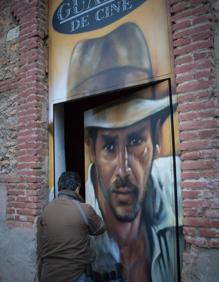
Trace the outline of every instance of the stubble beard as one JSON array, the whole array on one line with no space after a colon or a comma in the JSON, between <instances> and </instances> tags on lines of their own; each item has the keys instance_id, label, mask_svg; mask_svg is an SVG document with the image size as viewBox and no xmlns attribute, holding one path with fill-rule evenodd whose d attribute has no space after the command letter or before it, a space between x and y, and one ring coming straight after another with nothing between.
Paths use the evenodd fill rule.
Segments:
<instances>
[{"instance_id":1,"label":"stubble beard","mask_svg":"<svg viewBox=\"0 0 219 282\"><path fill-rule=\"evenodd\" d=\"M132 222L137 216L141 209L141 204L138 199L139 199L139 190L136 186L132 185L131 185L130 189L133 191L133 195L135 198L136 199L130 212L126 211L121 208L120 209L114 206L112 196L113 198L113 193L114 193L116 189L116 185L115 183L108 187L105 186L100 175L98 178L99 188L100 188L102 192L106 202L109 206L112 212L116 219L122 222ZM145 190L144 193L145 195ZM101 207L101 202L100 205Z\"/></svg>"}]
</instances>

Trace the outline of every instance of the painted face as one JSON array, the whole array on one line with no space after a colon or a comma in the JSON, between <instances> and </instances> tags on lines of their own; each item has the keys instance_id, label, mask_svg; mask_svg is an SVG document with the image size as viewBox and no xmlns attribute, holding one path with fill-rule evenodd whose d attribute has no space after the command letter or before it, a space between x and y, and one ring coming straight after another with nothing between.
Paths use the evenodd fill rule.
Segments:
<instances>
[{"instance_id":1,"label":"painted face","mask_svg":"<svg viewBox=\"0 0 219 282\"><path fill-rule=\"evenodd\" d=\"M153 148L151 132L151 124L150 120L144 120L134 125L120 129L98 129L93 159L96 169L96 173L98 184L98 188L97 195L103 194L104 197L98 197L100 205L103 209L103 205L107 203L118 220L129 222L133 220L137 215L140 209L141 204L144 197L153 159Z\"/></svg>"}]
</instances>

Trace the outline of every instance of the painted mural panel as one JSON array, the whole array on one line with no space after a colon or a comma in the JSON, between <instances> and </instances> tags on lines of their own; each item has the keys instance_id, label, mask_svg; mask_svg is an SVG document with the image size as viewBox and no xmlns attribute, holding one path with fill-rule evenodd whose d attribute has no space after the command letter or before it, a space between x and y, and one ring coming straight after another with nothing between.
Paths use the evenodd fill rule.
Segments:
<instances>
[{"instance_id":1,"label":"painted mural panel","mask_svg":"<svg viewBox=\"0 0 219 282\"><path fill-rule=\"evenodd\" d=\"M97 281L132 282L146 281L159 282L178 282L178 273L177 240L181 240L182 215L181 211L180 176L180 161L177 148L178 140L177 127L172 128L175 119L176 97L171 94L172 75L168 28L167 8L165 0L58 0L50 0L49 48L50 52L49 74L50 105L127 88L127 97L86 111L84 116L85 142L86 201L91 204L103 218L107 226L107 233L91 241L98 255L92 269ZM133 86L147 85L143 90L134 90ZM53 122L53 114L51 110L50 121ZM175 134L175 147L172 143ZM153 86L148 86L150 82L154 82Z\"/></svg>"},{"instance_id":2,"label":"painted mural panel","mask_svg":"<svg viewBox=\"0 0 219 282\"><path fill-rule=\"evenodd\" d=\"M62 0L49 0L49 94L50 99L49 116L50 125L49 126L49 145L50 174L49 185L51 192L54 185L54 178L58 177L56 174L57 169L54 165L55 159L53 149L58 141L54 142L53 122L54 118L53 105L62 102L96 94L104 93L110 91L171 77L172 75L168 25L168 14L166 0ZM93 84L94 78L96 78L96 82ZM107 84L105 78L107 73Z\"/></svg>"},{"instance_id":3,"label":"painted mural panel","mask_svg":"<svg viewBox=\"0 0 219 282\"><path fill-rule=\"evenodd\" d=\"M111 281L121 281L136 282L140 281L171 282L178 281L177 271L178 261L176 250L176 223L181 230L182 222L181 199L179 186L180 178L180 160L177 154L174 159L171 143L172 131L170 119L171 111L168 83L164 82L156 86L150 87L140 91L132 91L129 97L85 112L85 131L86 141L85 145L87 178L86 187L86 201L92 205L105 222L107 227L107 232L91 241L97 253L96 261L93 266L94 273L98 279L105 279L102 277L110 277ZM172 100L172 110L175 111L176 101L173 95ZM176 209L175 202L176 196L178 201L178 218L176 218ZM180 230L180 239L182 235Z\"/></svg>"},{"instance_id":4,"label":"painted mural panel","mask_svg":"<svg viewBox=\"0 0 219 282\"><path fill-rule=\"evenodd\" d=\"M168 32L168 22L166 4L166 0L85 0L81 1L75 0L49 0L50 19L49 30L49 57L50 61L49 68L49 74L50 97L52 102L58 102L96 94L129 86L141 84L146 82L171 76L170 50ZM106 73L108 78L106 83L104 76ZM99 74L98 79L95 84L93 82ZM129 73L128 77L125 73Z\"/></svg>"}]
</instances>

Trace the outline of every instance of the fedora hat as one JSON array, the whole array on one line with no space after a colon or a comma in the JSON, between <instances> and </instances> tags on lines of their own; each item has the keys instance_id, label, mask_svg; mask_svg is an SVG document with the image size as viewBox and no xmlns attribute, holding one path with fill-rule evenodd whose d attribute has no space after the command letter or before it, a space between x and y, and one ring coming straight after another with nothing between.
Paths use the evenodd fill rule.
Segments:
<instances>
[{"instance_id":1,"label":"fedora hat","mask_svg":"<svg viewBox=\"0 0 219 282\"><path fill-rule=\"evenodd\" d=\"M120 102L117 101L117 103L110 106L102 106L85 112L84 117L84 127L89 128L93 127L111 129L128 127L144 119L156 116L160 118L162 123L170 113L170 101L169 96L163 98L154 100L150 99L138 98L127 100ZM174 94L172 97L172 104L175 111L176 105L176 97Z\"/></svg>"},{"instance_id":2,"label":"fedora hat","mask_svg":"<svg viewBox=\"0 0 219 282\"><path fill-rule=\"evenodd\" d=\"M142 81L150 80L153 76L151 60L148 46L143 33L139 27L139 26L132 22L128 22L121 25L109 33L101 37L97 38L89 39L78 42L73 49L69 65L68 76L68 95L71 96L72 94L77 95L85 92L94 93L101 90L106 90L118 88L139 83Z\"/></svg>"}]
</instances>

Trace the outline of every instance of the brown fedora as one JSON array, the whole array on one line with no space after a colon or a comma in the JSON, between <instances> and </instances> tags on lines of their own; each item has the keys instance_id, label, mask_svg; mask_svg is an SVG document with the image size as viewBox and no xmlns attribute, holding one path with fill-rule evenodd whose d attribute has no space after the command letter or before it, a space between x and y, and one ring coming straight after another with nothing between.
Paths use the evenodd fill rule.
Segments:
<instances>
[{"instance_id":1,"label":"brown fedora","mask_svg":"<svg viewBox=\"0 0 219 282\"><path fill-rule=\"evenodd\" d=\"M108 128L106 129L115 128L122 128L130 126L144 119L149 118L155 115L161 119L161 123L170 113L170 103L169 96L163 98L154 100L150 99L138 98L131 99L127 101L119 102L113 105L102 106L85 112L84 119L84 124L85 128L95 127L100 128ZM172 98L172 103L175 109L176 103L176 98L175 94Z\"/></svg>"},{"instance_id":2,"label":"brown fedora","mask_svg":"<svg viewBox=\"0 0 219 282\"><path fill-rule=\"evenodd\" d=\"M144 35L139 26L132 22L128 22L123 24L104 36L97 38L84 40L77 43L72 52L72 55L70 61L68 75L68 96L76 95L79 93L93 93L113 89L120 88L131 85L138 84L142 81L150 80L153 76L151 60L149 50Z\"/></svg>"}]
</instances>

